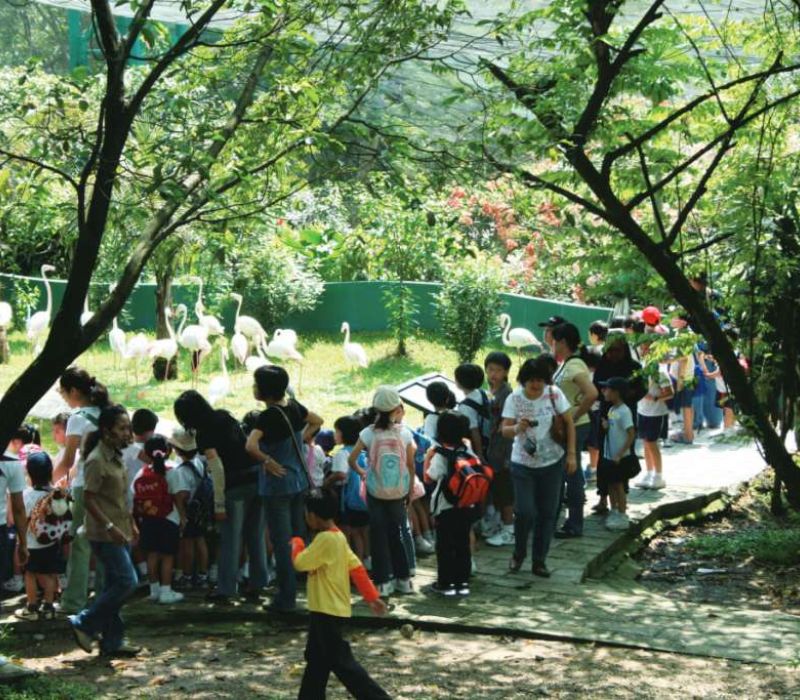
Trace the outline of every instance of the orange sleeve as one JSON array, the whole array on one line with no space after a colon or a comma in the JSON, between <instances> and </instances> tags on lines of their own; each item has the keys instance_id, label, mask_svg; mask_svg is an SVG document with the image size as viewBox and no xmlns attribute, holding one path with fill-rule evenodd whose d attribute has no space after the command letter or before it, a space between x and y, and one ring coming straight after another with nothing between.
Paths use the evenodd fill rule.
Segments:
<instances>
[{"instance_id":1,"label":"orange sleeve","mask_svg":"<svg viewBox=\"0 0 800 700\"><path fill-rule=\"evenodd\" d=\"M369 576L363 565L359 565L349 571L351 581L353 582L361 595L367 602L372 602L379 599L379 593Z\"/></svg>"},{"instance_id":2,"label":"orange sleeve","mask_svg":"<svg viewBox=\"0 0 800 700\"><path fill-rule=\"evenodd\" d=\"M298 537L293 537L291 540L291 557L293 562L298 555L305 550L305 544L302 538Z\"/></svg>"}]
</instances>

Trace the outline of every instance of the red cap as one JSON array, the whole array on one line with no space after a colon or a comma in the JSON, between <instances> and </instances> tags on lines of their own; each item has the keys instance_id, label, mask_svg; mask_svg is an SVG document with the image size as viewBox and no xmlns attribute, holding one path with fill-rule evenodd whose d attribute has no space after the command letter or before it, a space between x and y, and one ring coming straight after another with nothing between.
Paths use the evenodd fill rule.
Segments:
<instances>
[{"instance_id":1,"label":"red cap","mask_svg":"<svg viewBox=\"0 0 800 700\"><path fill-rule=\"evenodd\" d=\"M647 306L642 312L641 317L645 324L651 326L657 326L661 320L661 313L657 307L653 306Z\"/></svg>"}]
</instances>

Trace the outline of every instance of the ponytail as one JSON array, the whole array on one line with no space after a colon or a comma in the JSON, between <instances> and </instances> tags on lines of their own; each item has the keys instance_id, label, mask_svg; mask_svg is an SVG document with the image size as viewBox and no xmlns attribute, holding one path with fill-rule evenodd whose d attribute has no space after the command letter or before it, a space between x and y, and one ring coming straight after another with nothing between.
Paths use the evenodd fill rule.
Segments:
<instances>
[{"instance_id":1,"label":"ponytail","mask_svg":"<svg viewBox=\"0 0 800 700\"><path fill-rule=\"evenodd\" d=\"M386 430L392 427L393 423L391 416L392 412L387 412L379 411L374 424L374 428L380 430Z\"/></svg>"},{"instance_id":2,"label":"ponytail","mask_svg":"<svg viewBox=\"0 0 800 700\"><path fill-rule=\"evenodd\" d=\"M145 442L144 449L145 454L150 458L153 471L158 474L163 476L166 472L166 460L170 451L170 446L166 438L161 435L154 435Z\"/></svg>"},{"instance_id":3,"label":"ponytail","mask_svg":"<svg viewBox=\"0 0 800 700\"><path fill-rule=\"evenodd\" d=\"M110 405L110 398L107 388L94 377L85 370L75 366L71 366L64 371L60 378L60 386L67 391L75 389L93 406L103 409Z\"/></svg>"}]
</instances>

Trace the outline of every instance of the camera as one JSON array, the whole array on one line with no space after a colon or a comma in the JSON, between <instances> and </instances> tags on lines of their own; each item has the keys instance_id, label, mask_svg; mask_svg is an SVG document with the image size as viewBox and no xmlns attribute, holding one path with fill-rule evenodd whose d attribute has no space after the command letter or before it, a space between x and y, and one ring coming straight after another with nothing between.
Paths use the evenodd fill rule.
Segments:
<instances>
[{"instance_id":1,"label":"camera","mask_svg":"<svg viewBox=\"0 0 800 700\"><path fill-rule=\"evenodd\" d=\"M537 443L535 439L529 437L525 439L523 445L523 449L528 455L532 457L536 455L537 451Z\"/></svg>"}]
</instances>

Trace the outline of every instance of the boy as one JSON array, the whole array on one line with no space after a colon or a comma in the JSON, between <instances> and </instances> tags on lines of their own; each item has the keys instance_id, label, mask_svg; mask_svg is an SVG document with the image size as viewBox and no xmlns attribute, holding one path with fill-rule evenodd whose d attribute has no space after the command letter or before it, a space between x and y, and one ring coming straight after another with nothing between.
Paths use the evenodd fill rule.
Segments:
<instances>
[{"instance_id":1,"label":"boy","mask_svg":"<svg viewBox=\"0 0 800 700\"><path fill-rule=\"evenodd\" d=\"M513 502L514 495L510 469L510 458L513 439L505 438L502 434L502 411L506 400L512 391L508 378L512 362L509 356L503 352L491 352L485 357L484 365L489 386L491 401L490 409L491 414L490 437L486 455L488 464L494 469L494 479L491 486L492 502L500 518L500 528L486 539L487 544L494 546L506 546L514 544Z\"/></svg>"},{"instance_id":2,"label":"boy","mask_svg":"<svg viewBox=\"0 0 800 700\"><path fill-rule=\"evenodd\" d=\"M603 449L603 458L601 465L603 474L599 476L607 485L611 508L605 524L608 529L623 531L629 527L630 521L626 514L627 500L628 478L623 461L630 455L636 433L631 410L624 402L622 398L628 387L627 379L620 377L612 377L600 384L605 400L611 404L607 418L603 420L603 427L606 433Z\"/></svg>"},{"instance_id":3,"label":"boy","mask_svg":"<svg viewBox=\"0 0 800 700\"><path fill-rule=\"evenodd\" d=\"M465 398L459 403L457 410L468 418L469 422L471 446L474 453L484 460L484 449L488 446L491 422L490 402L486 392L480 388L484 382L484 370L476 364L460 364L455 371L455 381L457 385L465 394Z\"/></svg>"},{"instance_id":4,"label":"boy","mask_svg":"<svg viewBox=\"0 0 800 700\"><path fill-rule=\"evenodd\" d=\"M640 481L634 485L638 488L659 490L665 488L666 484L662 475L662 457L659 445L659 441L664 431L664 425L668 420L669 410L665 402L673 396L672 383L666 371L659 365L657 378L651 377L649 383L648 392L639 402L637 406L638 436L643 440L645 460L647 471Z\"/></svg>"},{"instance_id":5,"label":"boy","mask_svg":"<svg viewBox=\"0 0 800 700\"><path fill-rule=\"evenodd\" d=\"M317 533L308 548L304 549L303 540L295 536L292 541L292 556L294 567L298 572L308 572L307 592L310 615L308 639L305 654L307 665L298 696L301 700L323 698L330 673L334 673L354 697L361 699L373 699L388 700L390 696L376 683L354 658L349 645L341 636L341 623L351 617L350 580L354 583L375 614L383 615L387 608L360 561L350 549L342 532L335 527L333 520L339 510L339 503L335 494L329 491L313 491L306 499L306 522L310 530Z\"/></svg>"}]
</instances>

